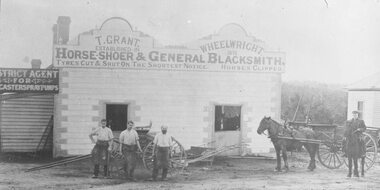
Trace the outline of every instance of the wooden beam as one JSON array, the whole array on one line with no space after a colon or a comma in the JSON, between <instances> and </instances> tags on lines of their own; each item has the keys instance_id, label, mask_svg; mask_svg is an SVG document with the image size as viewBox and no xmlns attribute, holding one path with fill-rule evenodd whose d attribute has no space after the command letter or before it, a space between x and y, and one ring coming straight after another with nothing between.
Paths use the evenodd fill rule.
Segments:
<instances>
[{"instance_id":1,"label":"wooden beam","mask_svg":"<svg viewBox=\"0 0 380 190\"><path fill-rule=\"evenodd\" d=\"M35 96L48 95L45 93L17 93L15 94L6 94L0 95L0 101L8 100L11 99L22 98L30 96Z\"/></svg>"}]
</instances>

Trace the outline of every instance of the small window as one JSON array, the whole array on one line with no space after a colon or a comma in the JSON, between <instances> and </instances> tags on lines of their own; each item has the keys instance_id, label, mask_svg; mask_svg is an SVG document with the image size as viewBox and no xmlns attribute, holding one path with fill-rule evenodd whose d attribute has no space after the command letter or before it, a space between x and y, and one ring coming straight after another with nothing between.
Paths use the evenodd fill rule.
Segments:
<instances>
[{"instance_id":1,"label":"small window","mask_svg":"<svg viewBox=\"0 0 380 190\"><path fill-rule=\"evenodd\" d=\"M241 106L232 106L216 105L215 108L215 131L233 131L240 130L241 125L240 120L241 122Z\"/></svg>"},{"instance_id":2,"label":"small window","mask_svg":"<svg viewBox=\"0 0 380 190\"><path fill-rule=\"evenodd\" d=\"M364 102L362 101L358 101L357 106L357 110L359 113L358 117L361 119L363 119L364 104Z\"/></svg>"},{"instance_id":3,"label":"small window","mask_svg":"<svg viewBox=\"0 0 380 190\"><path fill-rule=\"evenodd\" d=\"M118 104L107 104L106 107L106 118L108 125L111 129L113 131L122 131L126 129L126 124L128 120L128 105Z\"/></svg>"}]
</instances>

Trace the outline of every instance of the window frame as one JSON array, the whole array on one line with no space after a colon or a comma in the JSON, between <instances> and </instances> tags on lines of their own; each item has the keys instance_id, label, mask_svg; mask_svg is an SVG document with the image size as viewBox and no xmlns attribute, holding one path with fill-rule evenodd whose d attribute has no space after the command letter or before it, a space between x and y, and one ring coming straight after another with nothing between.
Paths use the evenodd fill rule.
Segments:
<instances>
[{"instance_id":1,"label":"window frame","mask_svg":"<svg viewBox=\"0 0 380 190\"><path fill-rule=\"evenodd\" d=\"M214 104L214 123L213 130L216 134L217 132L236 131L241 131L242 125L242 110L243 106L241 105L220 104ZM225 117L225 110L224 112L225 107L229 107L238 108L238 115L234 117L230 118ZM226 123L230 124L230 125L235 123L238 122L238 127L232 128L234 127L228 126L228 127L223 129L223 125ZM219 122L218 120L218 116L221 120ZM221 111L221 113L217 113L219 112L220 109ZM218 128L218 125L222 125L220 126Z\"/></svg>"}]
</instances>

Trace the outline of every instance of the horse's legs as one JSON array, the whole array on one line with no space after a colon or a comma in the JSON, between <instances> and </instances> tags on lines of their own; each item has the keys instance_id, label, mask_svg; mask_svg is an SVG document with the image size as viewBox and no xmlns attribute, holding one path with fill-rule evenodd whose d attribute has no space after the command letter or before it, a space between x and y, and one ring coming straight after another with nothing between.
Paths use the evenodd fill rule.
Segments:
<instances>
[{"instance_id":1,"label":"horse's legs","mask_svg":"<svg viewBox=\"0 0 380 190\"><path fill-rule=\"evenodd\" d=\"M348 167L349 171L347 177L351 177L352 175L352 157L350 156L348 156Z\"/></svg>"},{"instance_id":2,"label":"horse's legs","mask_svg":"<svg viewBox=\"0 0 380 190\"><path fill-rule=\"evenodd\" d=\"M312 164L311 166L312 170L316 169L315 158L317 151L319 147L319 146L318 144L315 144L311 145L312 149L311 154L311 158Z\"/></svg>"},{"instance_id":3,"label":"horse's legs","mask_svg":"<svg viewBox=\"0 0 380 190\"><path fill-rule=\"evenodd\" d=\"M281 158L280 153L281 149L280 146L276 146L275 144L274 148L275 146L276 155L277 167L276 165L275 171L281 171Z\"/></svg>"},{"instance_id":4,"label":"horse's legs","mask_svg":"<svg viewBox=\"0 0 380 190\"><path fill-rule=\"evenodd\" d=\"M354 177L359 177L358 166L358 158L355 158L353 159L354 163Z\"/></svg>"},{"instance_id":5,"label":"horse's legs","mask_svg":"<svg viewBox=\"0 0 380 190\"><path fill-rule=\"evenodd\" d=\"M284 162L284 167L286 171L289 170L289 166L288 165L286 147L287 146L283 145L281 147L282 151L282 155Z\"/></svg>"},{"instance_id":6,"label":"horse's legs","mask_svg":"<svg viewBox=\"0 0 380 190\"><path fill-rule=\"evenodd\" d=\"M304 146L308 152L311 159L309 162L308 169L312 171L312 147L308 144L304 144Z\"/></svg>"},{"instance_id":7,"label":"horse's legs","mask_svg":"<svg viewBox=\"0 0 380 190\"><path fill-rule=\"evenodd\" d=\"M365 162L365 157L362 157L361 160L361 176L364 177L364 172L365 172L364 168Z\"/></svg>"},{"instance_id":8,"label":"horse's legs","mask_svg":"<svg viewBox=\"0 0 380 190\"><path fill-rule=\"evenodd\" d=\"M316 168L315 160L315 156L318 148L318 144L304 144L304 146L308 152L310 157L310 159L308 167L309 170L312 171Z\"/></svg>"}]
</instances>

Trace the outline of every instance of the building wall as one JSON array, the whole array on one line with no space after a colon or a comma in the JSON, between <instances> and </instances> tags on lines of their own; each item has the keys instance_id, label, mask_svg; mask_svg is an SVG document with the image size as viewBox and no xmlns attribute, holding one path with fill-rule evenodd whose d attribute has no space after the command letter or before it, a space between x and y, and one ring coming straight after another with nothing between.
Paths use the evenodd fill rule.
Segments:
<instances>
[{"instance_id":1,"label":"building wall","mask_svg":"<svg viewBox=\"0 0 380 190\"><path fill-rule=\"evenodd\" d=\"M349 91L348 96L348 110L347 119L351 119L352 118L352 114L350 113L354 110L357 110L357 105L358 101L362 101L364 102L363 113L363 119L365 122L367 126L379 126L380 114L376 114L380 112L380 104L378 100L380 100L379 96L380 93L375 91Z\"/></svg>"},{"instance_id":2,"label":"building wall","mask_svg":"<svg viewBox=\"0 0 380 190\"><path fill-rule=\"evenodd\" d=\"M45 95L43 96L32 96L21 98L10 99L0 102L0 138L1 152L35 152L43 134L53 114L54 103L53 100L53 95ZM52 142L47 142L47 146L44 148L52 150Z\"/></svg>"},{"instance_id":3,"label":"building wall","mask_svg":"<svg viewBox=\"0 0 380 190\"><path fill-rule=\"evenodd\" d=\"M280 119L281 81L281 73L238 73L171 71L139 70L75 68L60 68L60 91L55 100L56 105L55 113L56 117L54 138L55 156L62 156L84 154L89 154L93 145L88 137L92 129L98 125L100 119L105 117L105 103L127 103L129 111L128 118L134 120L137 126L147 125L151 120L153 124L151 131L159 131L159 127L164 124L169 126L169 132L187 148L192 145L198 145L213 141L214 127L214 104L227 104L242 105L242 137L249 145L245 152L268 152L271 145L269 140L264 136L257 135L256 130L261 119L265 116L271 116L276 119Z\"/></svg>"},{"instance_id":4,"label":"building wall","mask_svg":"<svg viewBox=\"0 0 380 190\"><path fill-rule=\"evenodd\" d=\"M380 93L379 91L375 91L374 93L375 101L374 99L373 119L373 123L372 123L374 127L379 127L380 129Z\"/></svg>"}]
</instances>

